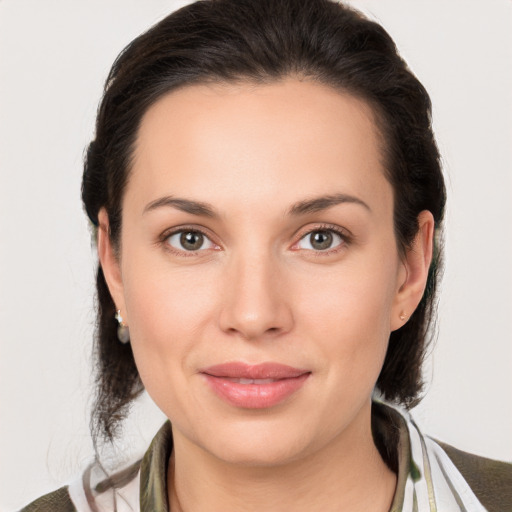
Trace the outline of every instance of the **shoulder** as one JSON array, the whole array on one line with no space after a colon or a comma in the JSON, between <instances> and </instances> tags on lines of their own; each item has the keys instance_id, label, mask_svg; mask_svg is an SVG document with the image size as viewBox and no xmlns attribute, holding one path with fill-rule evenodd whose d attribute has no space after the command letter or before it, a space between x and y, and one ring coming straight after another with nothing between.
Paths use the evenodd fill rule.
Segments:
<instances>
[{"instance_id":1,"label":"shoulder","mask_svg":"<svg viewBox=\"0 0 512 512\"><path fill-rule=\"evenodd\" d=\"M167 421L155 436L149 448L142 459L112 474L106 472L102 465L96 461L87 467L83 473L68 485L41 497L21 509L20 512L87 512L112 510L112 503L115 510L138 510L140 502L145 510L166 510L162 504L166 503L166 476L167 462L173 447L171 424ZM141 484L145 491L141 497L140 493ZM117 500L117 509L115 504Z\"/></svg>"},{"instance_id":2,"label":"shoulder","mask_svg":"<svg viewBox=\"0 0 512 512\"><path fill-rule=\"evenodd\" d=\"M489 512L499 512L512 511L512 464L483 457L468 453L460 450L442 442L436 441L442 448L462 475L477 497Z\"/></svg>"},{"instance_id":3,"label":"shoulder","mask_svg":"<svg viewBox=\"0 0 512 512\"><path fill-rule=\"evenodd\" d=\"M87 469L67 486L62 487L37 499L23 508L19 512L92 512L116 510L134 510L139 500L139 488L140 480L139 476L140 460L126 468L109 475L96 463L91 464ZM123 506L116 508L115 503L117 499L123 501Z\"/></svg>"},{"instance_id":4,"label":"shoulder","mask_svg":"<svg viewBox=\"0 0 512 512\"><path fill-rule=\"evenodd\" d=\"M43 496L23 508L20 512L76 512L76 509L71 500L67 486L66 486Z\"/></svg>"}]
</instances>

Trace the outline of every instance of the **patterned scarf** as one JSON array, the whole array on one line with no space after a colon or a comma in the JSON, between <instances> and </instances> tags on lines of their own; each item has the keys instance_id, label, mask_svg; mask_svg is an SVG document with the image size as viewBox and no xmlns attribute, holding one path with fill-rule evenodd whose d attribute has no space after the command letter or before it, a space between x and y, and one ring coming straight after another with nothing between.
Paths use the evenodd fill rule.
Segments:
<instances>
[{"instance_id":1,"label":"patterned scarf","mask_svg":"<svg viewBox=\"0 0 512 512\"><path fill-rule=\"evenodd\" d=\"M486 512L466 481L441 446L434 440L422 434L408 412L402 409L377 401L380 408L393 418L392 428L399 430L398 454L398 477L396 493L390 512ZM93 486L89 471L83 477L70 485L69 494L77 512L167 512L166 472L167 462L172 449L172 433L170 423L166 422L154 438L142 461L119 473Z\"/></svg>"}]
</instances>

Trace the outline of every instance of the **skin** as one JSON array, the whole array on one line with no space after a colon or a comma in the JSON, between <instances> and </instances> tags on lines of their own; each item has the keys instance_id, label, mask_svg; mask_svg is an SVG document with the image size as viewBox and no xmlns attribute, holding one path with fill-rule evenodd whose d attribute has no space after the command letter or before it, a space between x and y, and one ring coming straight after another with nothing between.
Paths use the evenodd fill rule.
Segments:
<instances>
[{"instance_id":1,"label":"skin","mask_svg":"<svg viewBox=\"0 0 512 512\"><path fill-rule=\"evenodd\" d=\"M393 190L385 176L379 148L381 141L370 107L361 100L319 84L291 78L271 85L199 85L186 87L163 97L145 113L137 138L133 166L124 197L120 254L115 254L108 236L108 216L101 210L98 253L113 299L129 327L136 363L148 393L172 421L175 449L169 464L169 498L173 511L279 511L390 510L397 478L386 466L373 443L370 425L371 394L384 361L390 332L402 326L422 298L432 253L433 219L429 211L420 213L418 235L404 256L399 256L393 226ZM275 407L254 410L232 406L214 394L199 372L201 368L232 360L251 364L273 361L312 372L300 390ZM315 211L290 213L295 204L339 193L351 199ZM207 237L200 250L186 251L171 230L202 230ZM183 211L175 205L154 202L170 196L208 204L215 215ZM310 232L333 230L331 247L323 251L311 244Z\"/></svg>"}]
</instances>

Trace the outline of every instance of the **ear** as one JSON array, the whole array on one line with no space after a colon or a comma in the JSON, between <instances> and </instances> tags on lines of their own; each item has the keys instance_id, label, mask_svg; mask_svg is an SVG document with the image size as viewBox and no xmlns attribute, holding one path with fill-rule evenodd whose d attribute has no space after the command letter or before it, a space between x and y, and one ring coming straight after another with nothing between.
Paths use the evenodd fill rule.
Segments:
<instances>
[{"instance_id":1,"label":"ear","mask_svg":"<svg viewBox=\"0 0 512 512\"><path fill-rule=\"evenodd\" d=\"M397 291L392 309L391 326L391 331L396 330L406 323L415 310L422 298L426 285L429 270L433 255L434 235L434 219L431 211L423 210L418 217L418 223L419 229L410 247L406 249L398 274Z\"/></svg>"},{"instance_id":2,"label":"ear","mask_svg":"<svg viewBox=\"0 0 512 512\"><path fill-rule=\"evenodd\" d=\"M98 257L108 287L117 309L121 311L122 318L124 323L128 323L126 316L126 311L124 299L124 291L120 266L120 262L111 243L109 223L108 215L104 207L99 211L98 218L99 224L97 236L97 243Z\"/></svg>"}]
</instances>

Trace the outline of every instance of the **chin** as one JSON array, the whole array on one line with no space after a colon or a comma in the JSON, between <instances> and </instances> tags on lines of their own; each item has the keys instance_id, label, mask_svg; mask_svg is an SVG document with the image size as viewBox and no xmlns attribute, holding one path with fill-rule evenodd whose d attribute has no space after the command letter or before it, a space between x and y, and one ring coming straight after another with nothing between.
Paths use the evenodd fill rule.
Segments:
<instances>
[{"instance_id":1,"label":"chin","mask_svg":"<svg viewBox=\"0 0 512 512\"><path fill-rule=\"evenodd\" d=\"M267 421L263 420L249 421L234 421L229 425L220 426L217 431L203 437L204 442L200 442L204 449L219 459L229 463L249 467L264 467L281 466L306 456L312 447L312 435L304 429L298 429L296 425L276 424L275 420L269 422L267 417ZM220 435L221 431L225 435Z\"/></svg>"},{"instance_id":2,"label":"chin","mask_svg":"<svg viewBox=\"0 0 512 512\"><path fill-rule=\"evenodd\" d=\"M218 458L229 464L243 466L243 467L266 468L284 466L295 461L301 457L305 451L303 446L285 446L270 442L261 444L257 443L237 443L235 444L231 442L228 448L224 449L216 447L214 455Z\"/></svg>"}]
</instances>

